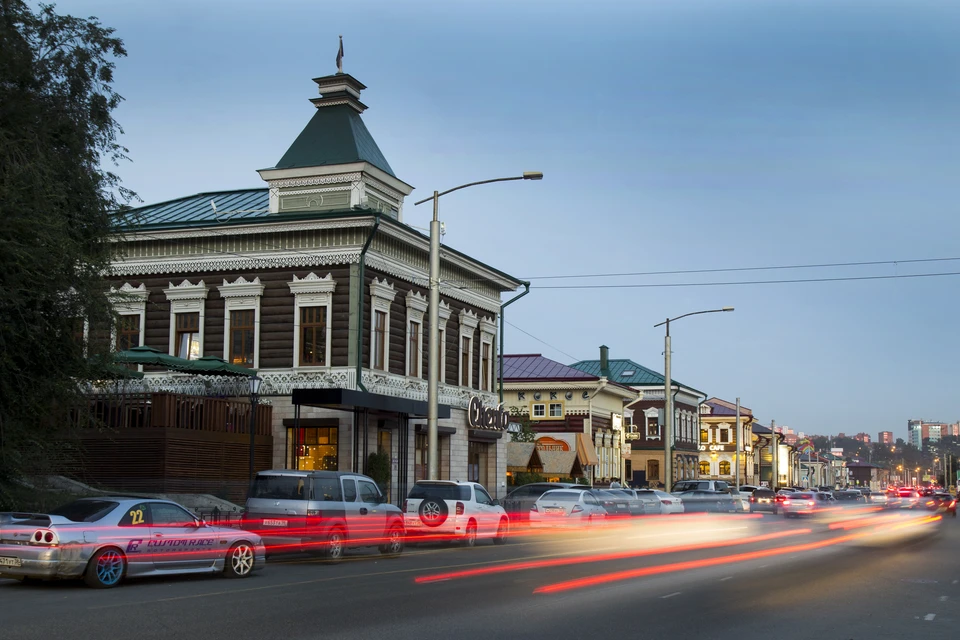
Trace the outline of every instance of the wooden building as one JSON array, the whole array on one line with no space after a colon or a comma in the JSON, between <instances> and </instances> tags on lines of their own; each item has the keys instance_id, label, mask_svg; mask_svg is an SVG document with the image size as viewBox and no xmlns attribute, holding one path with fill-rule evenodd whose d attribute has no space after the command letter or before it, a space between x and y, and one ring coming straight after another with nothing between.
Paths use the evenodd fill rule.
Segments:
<instances>
[{"instance_id":1,"label":"wooden building","mask_svg":"<svg viewBox=\"0 0 960 640\"><path fill-rule=\"evenodd\" d=\"M350 75L340 73L315 79L319 90L312 119L275 165L258 171L265 188L206 192L134 209L115 240L122 245L111 279L122 320L114 335L118 344L144 344L184 356L213 355L260 371L262 400L272 406L273 456L263 467L364 471L368 455L379 449L389 453L394 471L388 488L393 502L402 501L411 482L426 475L426 434L429 238L403 222L404 199L414 188L397 177L363 123L360 93L366 87ZM441 247L440 477L480 481L495 497L505 492L506 460L501 431L469 425L466 409L474 395L486 406L496 405L494 368L501 294L516 290L522 282L449 246ZM212 378L203 389L187 377L148 371L141 385L144 391L188 392L228 397L238 393L234 379Z\"/></svg>"}]
</instances>

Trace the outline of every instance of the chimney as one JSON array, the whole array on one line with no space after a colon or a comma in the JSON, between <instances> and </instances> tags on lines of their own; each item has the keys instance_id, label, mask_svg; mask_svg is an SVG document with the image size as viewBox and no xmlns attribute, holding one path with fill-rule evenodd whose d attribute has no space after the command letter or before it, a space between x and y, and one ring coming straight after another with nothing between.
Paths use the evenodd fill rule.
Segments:
<instances>
[{"instance_id":1,"label":"chimney","mask_svg":"<svg viewBox=\"0 0 960 640\"><path fill-rule=\"evenodd\" d=\"M609 378L609 348L605 345L600 345L600 376Z\"/></svg>"}]
</instances>

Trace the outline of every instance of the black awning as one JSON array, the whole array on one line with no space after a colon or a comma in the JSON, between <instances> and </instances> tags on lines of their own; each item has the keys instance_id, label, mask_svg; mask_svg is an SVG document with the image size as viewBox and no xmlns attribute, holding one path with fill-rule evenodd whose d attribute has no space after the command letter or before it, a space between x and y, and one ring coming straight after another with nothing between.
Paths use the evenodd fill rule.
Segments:
<instances>
[{"instance_id":1,"label":"black awning","mask_svg":"<svg viewBox=\"0 0 960 640\"><path fill-rule=\"evenodd\" d=\"M452 435L456 433L456 428L452 427L438 425L437 430L439 435ZM428 433L427 424L416 424L415 427L415 433Z\"/></svg>"},{"instance_id":2,"label":"black awning","mask_svg":"<svg viewBox=\"0 0 960 640\"><path fill-rule=\"evenodd\" d=\"M501 439L503 436L504 431L494 430L477 430L471 429L468 433L468 439L478 441L493 441Z\"/></svg>"},{"instance_id":3,"label":"black awning","mask_svg":"<svg viewBox=\"0 0 960 640\"><path fill-rule=\"evenodd\" d=\"M321 407L341 410L368 409L392 413L402 413L412 417L426 417L428 412L428 402L347 389L294 389L292 393L292 405ZM438 418L445 419L450 418L450 409L448 405L438 404Z\"/></svg>"}]
</instances>

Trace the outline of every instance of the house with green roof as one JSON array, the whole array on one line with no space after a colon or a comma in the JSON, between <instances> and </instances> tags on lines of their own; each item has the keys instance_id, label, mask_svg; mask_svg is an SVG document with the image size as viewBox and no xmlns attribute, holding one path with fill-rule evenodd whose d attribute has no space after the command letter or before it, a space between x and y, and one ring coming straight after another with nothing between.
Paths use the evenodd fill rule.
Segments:
<instances>
[{"instance_id":1,"label":"house with green roof","mask_svg":"<svg viewBox=\"0 0 960 640\"><path fill-rule=\"evenodd\" d=\"M627 465L626 478L638 486L652 486L665 483L661 471L664 465L665 404L665 375L629 359L610 359L608 346L602 345L600 349L600 359L584 360L569 365L573 368L631 388L641 393L641 397L625 406L624 415L629 427L625 437L629 439L631 448ZM708 397L705 393L675 380L671 380L674 397L674 414L672 444L673 481L697 478L699 469L699 404Z\"/></svg>"},{"instance_id":2,"label":"house with green roof","mask_svg":"<svg viewBox=\"0 0 960 640\"><path fill-rule=\"evenodd\" d=\"M267 444L273 452L257 459L257 468L365 471L369 454L382 449L395 461L388 490L394 503L404 497L411 483L426 476L426 444L429 238L403 221L404 203L414 188L399 178L363 122L362 83L349 74L338 73L313 79L320 95L311 99L313 115L292 143L278 145L279 161L258 170L263 187L228 191L211 190L126 211L115 239L119 251L108 280L115 291L121 323L113 339L187 357L216 356L240 366L256 369L261 380L260 397L274 408ZM495 390L496 332L502 293L517 290L522 281L455 248L443 245L440 262L440 477L478 481L497 497L507 472L502 432L468 425L467 407L474 396L487 406L497 405ZM139 388L144 392L200 393L228 397L248 394L228 378L209 378L201 389L181 376L147 370ZM246 476L233 479L245 487Z\"/></svg>"}]
</instances>

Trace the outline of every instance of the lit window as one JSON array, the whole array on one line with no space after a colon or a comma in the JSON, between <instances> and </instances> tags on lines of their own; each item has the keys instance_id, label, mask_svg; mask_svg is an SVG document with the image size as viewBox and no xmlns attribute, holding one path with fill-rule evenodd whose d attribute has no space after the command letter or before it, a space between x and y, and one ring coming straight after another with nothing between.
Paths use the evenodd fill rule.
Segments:
<instances>
[{"instance_id":1,"label":"lit window","mask_svg":"<svg viewBox=\"0 0 960 640\"><path fill-rule=\"evenodd\" d=\"M731 465L729 461L721 461L719 464L719 475L730 475L731 471Z\"/></svg>"},{"instance_id":2,"label":"lit window","mask_svg":"<svg viewBox=\"0 0 960 640\"><path fill-rule=\"evenodd\" d=\"M200 321L200 313L177 313L175 317L176 330L175 341L176 355L181 358L188 359L196 359L200 357L200 337L199 333Z\"/></svg>"},{"instance_id":3,"label":"lit window","mask_svg":"<svg viewBox=\"0 0 960 640\"><path fill-rule=\"evenodd\" d=\"M701 429L700 432L700 442L706 444L704 443L708 443L709 439L709 433L707 429Z\"/></svg>"},{"instance_id":4,"label":"lit window","mask_svg":"<svg viewBox=\"0 0 960 640\"><path fill-rule=\"evenodd\" d=\"M327 307L300 307L300 365L326 365L325 355L326 345L326 321Z\"/></svg>"},{"instance_id":5,"label":"lit window","mask_svg":"<svg viewBox=\"0 0 960 640\"><path fill-rule=\"evenodd\" d=\"M703 476L710 475L710 463L707 461L700 461L699 465L700 473Z\"/></svg>"},{"instance_id":6,"label":"lit window","mask_svg":"<svg viewBox=\"0 0 960 640\"><path fill-rule=\"evenodd\" d=\"M230 315L230 363L238 365L252 367L254 362L255 322L255 309L232 311Z\"/></svg>"},{"instance_id":7,"label":"lit window","mask_svg":"<svg viewBox=\"0 0 960 640\"><path fill-rule=\"evenodd\" d=\"M374 363L373 368L386 371L386 329L387 315L385 312L377 310L375 314L374 341Z\"/></svg>"}]
</instances>

